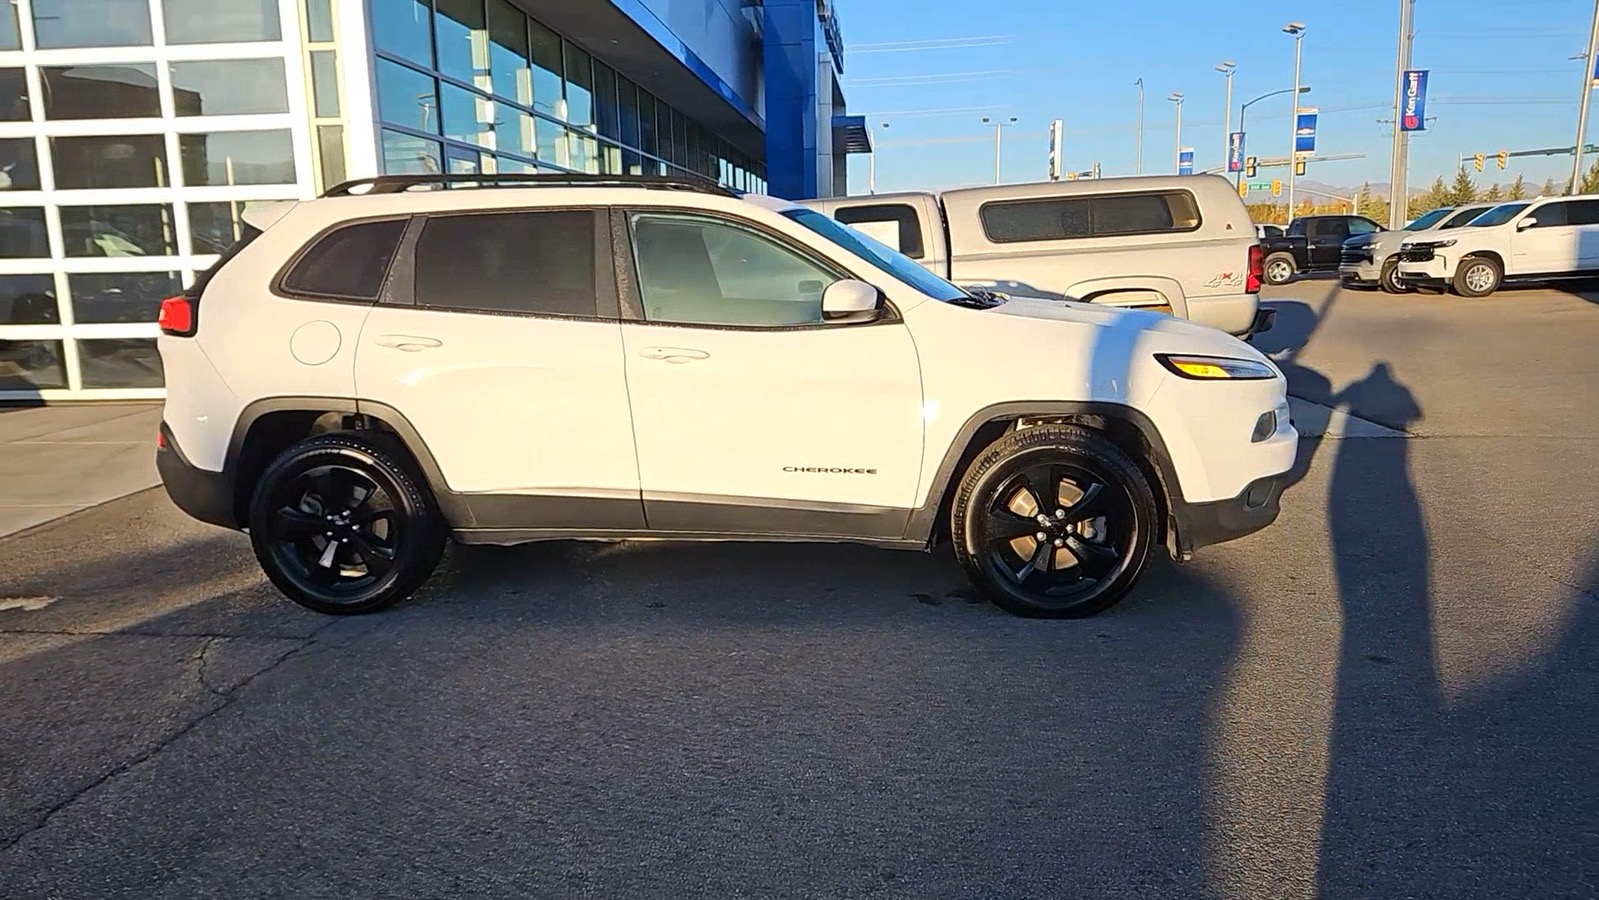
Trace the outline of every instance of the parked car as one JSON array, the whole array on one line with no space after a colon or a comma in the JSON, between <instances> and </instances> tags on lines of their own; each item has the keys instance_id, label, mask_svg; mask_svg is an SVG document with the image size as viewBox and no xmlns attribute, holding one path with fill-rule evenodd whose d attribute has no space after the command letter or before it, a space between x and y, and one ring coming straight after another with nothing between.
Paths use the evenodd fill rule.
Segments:
<instances>
[{"instance_id":1,"label":"parked car","mask_svg":"<svg viewBox=\"0 0 1599 900\"><path fill-rule=\"evenodd\" d=\"M1257 223L1255 227L1258 238L1263 240L1272 237L1280 237L1284 235L1284 229L1280 226L1273 224L1263 224Z\"/></svg>"},{"instance_id":2,"label":"parked car","mask_svg":"<svg viewBox=\"0 0 1599 900\"><path fill-rule=\"evenodd\" d=\"M1245 337L1268 329L1276 313L1260 309L1258 301L1262 261L1249 212L1229 181L1219 176L1166 176L1051 182L962 189L938 193L905 193L811 200L804 203L862 231L915 259L935 274L961 284L1023 296L1064 299L1161 311Z\"/></svg>"},{"instance_id":3,"label":"parked car","mask_svg":"<svg viewBox=\"0 0 1599 900\"><path fill-rule=\"evenodd\" d=\"M1353 236L1383 231L1383 227L1365 217L1356 215L1312 215L1293 220L1282 237L1263 239L1261 243L1264 254L1264 278L1267 283L1275 285L1287 284L1295 275L1339 270L1343 242Z\"/></svg>"},{"instance_id":4,"label":"parked car","mask_svg":"<svg viewBox=\"0 0 1599 900\"><path fill-rule=\"evenodd\" d=\"M692 181L571 176L385 176L339 186L320 199L246 211L247 234L183 295L162 303L159 348L169 386L156 458L166 490L179 507L201 520L247 531L266 576L290 598L322 613L367 613L406 597L430 576L450 535L464 543L643 539L855 542L916 551L947 540L982 593L1017 615L1086 616L1111 606L1133 587L1157 546L1185 559L1197 548L1243 535L1273 522L1298 448L1280 369L1239 339L1165 315L966 291L814 209Z\"/></svg>"},{"instance_id":5,"label":"parked car","mask_svg":"<svg viewBox=\"0 0 1599 900\"><path fill-rule=\"evenodd\" d=\"M1599 194L1562 197L1550 197L1500 204L1445 236L1424 233L1406 240L1401 247L1397 273L1400 284L1436 288L1448 287L1464 297L1482 297L1493 293L1508 279L1551 279L1590 276L1599 271Z\"/></svg>"},{"instance_id":6,"label":"parked car","mask_svg":"<svg viewBox=\"0 0 1599 900\"><path fill-rule=\"evenodd\" d=\"M1395 278L1398 261L1396 253L1406 239L1419 233L1448 230L1468 223L1497 204L1491 203L1478 203L1457 207L1445 207L1431 211L1419 217L1400 230L1373 232L1352 237L1345 241L1340 258L1339 273L1344 286L1378 285L1385 291L1394 293L1406 290Z\"/></svg>"}]
</instances>

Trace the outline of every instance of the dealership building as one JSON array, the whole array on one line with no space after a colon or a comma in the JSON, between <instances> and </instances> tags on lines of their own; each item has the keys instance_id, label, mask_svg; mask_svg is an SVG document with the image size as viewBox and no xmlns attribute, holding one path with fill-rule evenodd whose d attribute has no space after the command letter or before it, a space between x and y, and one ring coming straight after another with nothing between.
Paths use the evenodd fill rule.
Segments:
<instances>
[{"instance_id":1,"label":"dealership building","mask_svg":"<svg viewBox=\"0 0 1599 900\"><path fill-rule=\"evenodd\" d=\"M180 291L236 237L243 210L254 202L308 198L343 180L380 174L569 172L614 175L697 173L736 188L798 198L844 193L846 155L871 149L862 119L848 115L840 86L844 49L833 0L0 0L0 400L147 398L163 394L155 322L159 301Z\"/></svg>"}]
</instances>

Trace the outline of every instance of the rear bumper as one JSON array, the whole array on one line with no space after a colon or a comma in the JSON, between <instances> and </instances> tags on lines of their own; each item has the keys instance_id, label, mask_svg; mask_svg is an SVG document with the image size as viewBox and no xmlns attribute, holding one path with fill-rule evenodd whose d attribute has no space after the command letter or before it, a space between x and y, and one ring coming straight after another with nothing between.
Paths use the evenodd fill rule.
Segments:
<instances>
[{"instance_id":1,"label":"rear bumper","mask_svg":"<svg viewBox=\"0 0 1599 900\"><path fill-rule=\"evenodd\" d=\"M1274 326L1278 310L1269 308L1262 308L1257 310L1255 317L1248 332L1241 337L1248 339L1254 336L1271 330Z\"/></svg>"},{"instance_id":2,"label":"rear bumper","mask_svg":"<svg viewBox=\"0 0 1599 900\"><path fill-rule=\"evenodd\" d=\"M214 472L196 467L186 459L167 425L163 422L160 427L161 443L158 447L156 460L157 468L168 496L179 509L195 519L237 531L241 526L235 511L235 496L233 478L226 472Z\"/></svg>"},{"instance_id":3,"label":"rear bumper","mask_svg":"<svg viewBox=\"0 0 1599 900\"><path fill-rule=\"evenodd\" d=\"M1179 558L1185 558L1195 550L1236 539L1258 531L1271 524L1279 516L1281 495L1288 485L1288 472L1257 479L1251 483L1235 498L1213 502L1195 503L1178 502L1175 512Z\"/></svg>"},{"instance_id":4,"label":"rear bumper","mask_svg":"<svg viewBox=\"0 0 1599 900\"><path fill-rule=\"evenodd\" d=\"M1259 295L1246 293L1205 296L1191 296L1186 298L1187 318L1196 323L1219 329L1235 336L1247 336L1256 321L1259 310Z\"/></svg>"}]
</instances>

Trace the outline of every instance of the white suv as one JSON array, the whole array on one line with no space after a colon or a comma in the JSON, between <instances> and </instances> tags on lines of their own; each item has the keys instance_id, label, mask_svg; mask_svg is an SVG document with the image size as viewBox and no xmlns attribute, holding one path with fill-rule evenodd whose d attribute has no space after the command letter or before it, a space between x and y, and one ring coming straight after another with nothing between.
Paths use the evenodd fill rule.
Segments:
<instances>
[{"instance_id":1,"label":"white suv","mask_svg":"<svg viewBox=\"0 0 1599 900\"><path fill-rule=\"evenodd\" d=\"M450 536L461 542L507 544L551 539L837 541L922 550L947 537L977 586L1008 611L1031 616L1083 616L1110 607L1133 586L1157 544L1179 558L1273 522L1298 446L1279 369L1243 341L1166 315L965 292L884 246L807 207L690 182L593 176L419 177L391 176L340 185L323 198L248 215L252 228L186 295L163 303L160 346L169 384L157 460L168 494L193 517L248 532L264 571L287 596L319 612L354 613L379 609L413 592L430 576Z\"/></svg>"},{"instance_id":2,"label":"white suv","mask_svg":"<svg viewBox=\"0 0 1599 900\"><path fill-rule=\"evenodd\" d=\"M1452 287L1457 294L1478 298L1495 292L1506 279L1579 277L1599 270L1599 194L1508 202L1495 207L1445 235L1424 234L1405 240L1400 249L1397 276L1401 284L1411 286Z\"/></svg>"}]
</instances>

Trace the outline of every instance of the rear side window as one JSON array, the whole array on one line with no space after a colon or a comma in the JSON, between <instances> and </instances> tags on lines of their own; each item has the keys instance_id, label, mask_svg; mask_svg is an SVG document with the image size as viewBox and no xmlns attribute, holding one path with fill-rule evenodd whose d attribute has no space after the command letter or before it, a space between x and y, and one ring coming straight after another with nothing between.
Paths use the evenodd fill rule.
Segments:
<instances>
[{"instance_id":1,"label":"rear side window","mask_svg":"<svg viewBox=\"0 0 1599 900\"><path fill-rule=\"evenodd\" d=\"M849 225L913 259L922 259L925 252L923 244L920 218L912 206L905 204L879 204L841 208L833 215L839 222Z\"/></svg>"},{"instance_id":2,"label":"rear side window","mask_svg":"<svg viewBox=\"0 0 1599 900\"><path fill-rule=\"evenodd\" d=\"M1186 191L1152 192L997 202L984 205L979 214L989 240L996 243L1047 241L1091 237L1138 235L1190 232L1199 228L1201 220L1193 195Z\"/></svg>"},{"instance_id":3,"label":"rear side window","mask_svg":"<svg viewBox=\"0 0 1599 900\"><path fill-rule=\"evenodd\" d=\"M467 311L596 317L596 213L589 211L533 211L429 217L416 247L415 301L417 305Z\"/></svg>"},{"instance_id":4,"label":"rear side window","mask_svg":"<svg viewBox=\"0 0 1599 900\"><path fill-rule=\"evenodd\" d=\"M1569 225L1579 226L1599 225L1599 201L1589 200L1573 201L1564 204L1567 208L1567 221Z\"/></svg>"},{"instance_id":5,"label":"rear side window","mask_svg":"<svg viewBox=\"0 0 1599 900\"><path fill-rule=\"evenodd\" d=\"M1536 228L1561 227L1570 224L1568 215L1568 211L1571 204L1567 202L1550 203L1536 209L1533 213L1536 223L1531 227Z\"/></svg>"},{"instance_id":6,"label":"rear side window","mask_svg":"<svg viewBox=\"0 0 1599 900\"><path fill-rule=\"evenodd\" d=\"M282 280L281 287L286 293L307 297L372 301L376 300L407 223L404 219L366 222L344 226L320 238L297 262Z\"/></svg>"}]
</instances>

